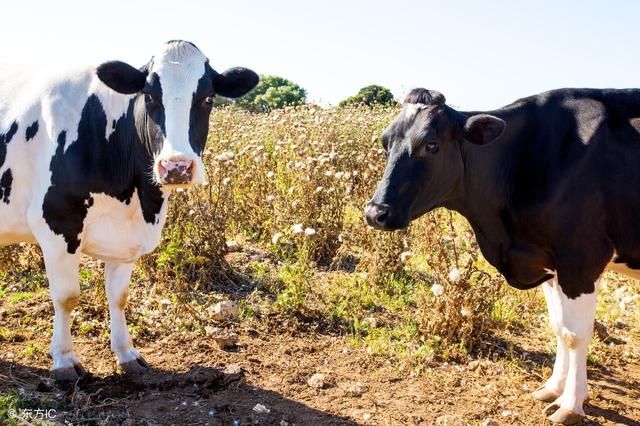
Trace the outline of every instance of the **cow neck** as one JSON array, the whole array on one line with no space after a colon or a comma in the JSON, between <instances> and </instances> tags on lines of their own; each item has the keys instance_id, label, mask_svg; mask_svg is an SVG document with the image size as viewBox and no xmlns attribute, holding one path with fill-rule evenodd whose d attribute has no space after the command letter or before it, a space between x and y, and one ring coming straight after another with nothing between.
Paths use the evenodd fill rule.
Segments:
<instances>
[{"instance_id":1,"label":"cow neck","mask_svg":"<svg viewBox=\"0 0 640 426\"><path fill-rule=\"evenodd\" d=\"M519 151L518 145L523 140L517 135L523 130L517 125L508 126L503 136L499 140L484 146L477 146L467 142L460 142L464 168L463 188L461 192L461 196L447 203L446 207L458 212L468 220L477 236L479 244L485 256L494 266L499 264L502 250L510 246L515 236L505 222L505 218L514 213L512 202L514 191L518 190L513 186L514 178L514 166L516 162L508 160L512 154ZM489 114L499 117L510 123L516 122L510 119L514 109L505 111L501 110L489 112ZM460 113L467 118L480 113L478 112Z\"/></svg>"}]
</instances>

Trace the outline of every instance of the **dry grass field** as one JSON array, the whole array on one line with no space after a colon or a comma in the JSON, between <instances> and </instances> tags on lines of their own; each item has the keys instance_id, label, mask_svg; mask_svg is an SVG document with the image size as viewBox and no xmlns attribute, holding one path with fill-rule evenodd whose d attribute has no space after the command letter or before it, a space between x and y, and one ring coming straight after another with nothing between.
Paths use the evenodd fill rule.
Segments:
<instances>
[{"instance_id":1,"label":"dry grass field","mask_svg":"<svg viewBox=\"0 0 640 426\"><path fill-rule=\"evenodd\" d=\"M372 194L386 160L377 138L398 110L361 108L331 109L308 106L255 115L229 108L214 111L207 151L208 185L172 195L169 219L160 248L139 262L132 281L127 316L136 347L153 367L148 375L130 378L119 374L109 347L109 323L101 263L87 258L81 269L82 297L72 322L76 352L90 374L77 383L65 386L50 382L48 349L54 316L39 248L29 245L0 248L0 424L66 423L73 424L205 424L216 425L425 424L430 425L545 424L541 404L528 396L552 371L554 346L540 289L524 292L511 289L480 254L473 235L464 218L444 210L433 211L401 232L381 233L365 226L361 209ZM593 341L589 361L590 399L586 407L589 424L640 424L640 283L609 273L603 278L598 313L598 335ZM217 302L235 301L237 314L222 320L214 311ZM38 409L55 409L55 420L34 418ZM220 348L220 337L238 338L236 344ZM32 415L27 421L10 416L23 410Z\"/></svg>"}]
</instances>

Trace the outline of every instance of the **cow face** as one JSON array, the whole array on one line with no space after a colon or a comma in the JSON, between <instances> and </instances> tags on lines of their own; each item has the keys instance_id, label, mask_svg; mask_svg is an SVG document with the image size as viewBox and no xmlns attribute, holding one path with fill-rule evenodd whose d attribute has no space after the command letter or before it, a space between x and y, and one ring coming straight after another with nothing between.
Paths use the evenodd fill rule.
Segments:
<instances>
[{"instance_id":1,"label":"cow face","mask_svg":"<svg viewBox=\"0 0 640 426\"><path fill-rule=\"evenodd\" d=\"M374 195L365 208L365 215L369 225L381 230L393 230L407 227L409 222L461 195L463 188L464 164L461 146L463 139L476 144L488 143L500 136L505 126L504 121L496 117L485 115L472 117L468 120L460 113L446 106L444 96L437 92L424 89L414 89L405 99L402 111L383 133L382 144L387 153L386 169Z\"/></svg>"},{"instance_id":2,"label":"cow face","mask_svg":"<svg viewBox=\"0 0 640 426\"><path fill-rule=\"evenodd\" d=\"M233 68L220 74L211 67L208 60L196 46L191 43L182 41L170 41L140 70L121 62L110 62L100 65L97 69L98 76L102 82L119 93L136 95L134 101L135 125L140 139L153 159L150 172L157 184L172 187L182 187L205 183L206 177L201 157L205 146L209 125L209 118L213 105L213 96L218 95L233 98L242 96L255 87L259 79L256 73L244 68Z\"/></svg>"}]
</instances>

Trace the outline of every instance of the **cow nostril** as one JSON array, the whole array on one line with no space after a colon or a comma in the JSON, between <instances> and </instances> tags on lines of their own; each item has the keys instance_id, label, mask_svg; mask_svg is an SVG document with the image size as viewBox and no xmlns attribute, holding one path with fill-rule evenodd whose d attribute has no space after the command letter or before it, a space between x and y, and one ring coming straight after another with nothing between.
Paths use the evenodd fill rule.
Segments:
<instances>
[{"instance_id":1,"label":"cow nostril","mask_svg":"<svg viewBox=\"0 0 640 426\"><path fill-rule=\"evenodd\" d=\"M389 214L387 209L383 209L385 210L380 211L380 209L375 217L375 221L378 225L383 226L384 226L388 218Z\"/></svg>"}]
</instances>

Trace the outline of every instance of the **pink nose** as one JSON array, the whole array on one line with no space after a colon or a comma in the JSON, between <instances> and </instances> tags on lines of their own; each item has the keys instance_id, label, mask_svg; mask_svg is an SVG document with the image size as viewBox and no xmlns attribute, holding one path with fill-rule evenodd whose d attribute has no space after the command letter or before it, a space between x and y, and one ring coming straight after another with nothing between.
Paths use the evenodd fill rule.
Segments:
<instances>
[{"instance_id":1,"label":"pink nose","mask_svg":"<svg viewBox=\"0 0 640 426\"><path fill-rule=\"evenodd\" d=\"M193 175L194 164L193 160L182 158L175 159L161 160L158 163L158 174L162 184L187 184L191 183Z\"/></svg>"}]
</instances>

